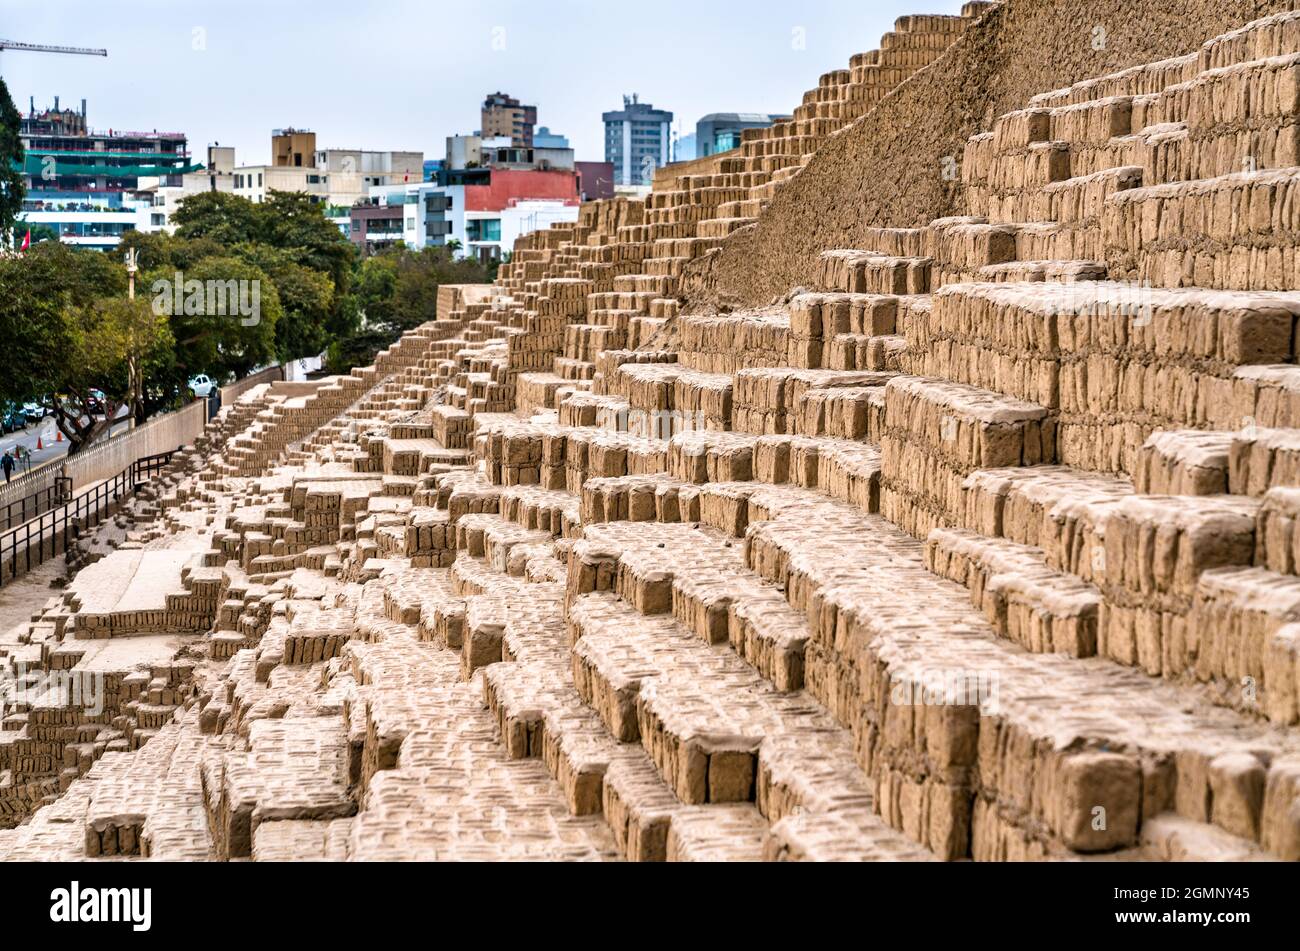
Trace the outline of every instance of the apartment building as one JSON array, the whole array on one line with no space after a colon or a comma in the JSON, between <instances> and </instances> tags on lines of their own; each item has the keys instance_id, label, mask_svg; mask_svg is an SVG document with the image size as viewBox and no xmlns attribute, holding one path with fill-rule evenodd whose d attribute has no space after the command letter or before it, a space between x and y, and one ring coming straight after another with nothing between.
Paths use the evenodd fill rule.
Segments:
<instances>
[{"instance_id":1,"label":"apartment building","mask_svg":"<svg viewBox=\"0 0 1300 951\"><path fill-rule=\"evenodd\" d=\"M520 101L501 92L488 94L482 106L480 135L489 138L504 136L509 137L516 148L531 148L534 143L534 131L537 120L537 106L522 105Z\"/></svg>"},{"instance_id":2,"label":"apartment building","mask_svg":"<svg viewBox=\"0 0 1300 951\"><path fill-rule=\"evenodd\" d=\"M605 160L614 166L615 184L619 186L648 186L652 183L654 170L671 162L671 127L673 112L655 109L652 104L640 102L636 94L624 97L624 109L604 113L602 117L605 125Z\"/></svg>"}]
</instances>

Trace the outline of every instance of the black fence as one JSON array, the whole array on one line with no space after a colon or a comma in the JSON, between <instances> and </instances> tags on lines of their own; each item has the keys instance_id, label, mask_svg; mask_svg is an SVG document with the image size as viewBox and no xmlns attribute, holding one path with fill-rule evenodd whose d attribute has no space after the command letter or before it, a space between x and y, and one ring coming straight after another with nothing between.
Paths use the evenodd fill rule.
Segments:
<instances>
[{"instance_id":1,"label":"black fence","mask_svg":"<svg viewBox=\"0 0 1300 951\"><path fill-rule=\"evenodd\" d=\"M22 498L0 506L0 532L22 524L42 513L64 504L70 498L72 479L65 477L56 477L53 483Z\"/></svg>"},{"instance_id":2,"label":"black fence","mask_svg":"<svg viewBox=\"0 0 1300 951\"><path fill-rule=\"evenodd\" d=\"M165 467L175 452L169 451L136 460L131 466L111 478L88 487L70 499L70 482L53 488L65 492L57 505L0 534L0 586L19 577L45 561L67 552L72 541L81 533L98 525L113 512L124 498L135 493L137 489Z\"/></svg>"}]
</instances>

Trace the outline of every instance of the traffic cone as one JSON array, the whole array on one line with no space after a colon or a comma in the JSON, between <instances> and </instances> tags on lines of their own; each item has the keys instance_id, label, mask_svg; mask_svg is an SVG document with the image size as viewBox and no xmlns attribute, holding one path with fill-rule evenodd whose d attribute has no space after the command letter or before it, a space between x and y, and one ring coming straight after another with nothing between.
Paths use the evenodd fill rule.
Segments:
<instances>
[{"instance_id":1,"label":"traffic cone","mask_svg":"<svg viewBox=\"0 0 1300 951\"><path fill-rule=\"evenodd\" d=\"M43 449L42 439L38 436L37 452Z\"/></svg>"},{"instance_id":2,"label":"traffic cone","mask_svg":"<svg viewBox=\"0 0 1300 951\"><path fill-rule=\"evenodd\" d=\"M63 435L61 430L56 430L56 442L60 443L64 441Z\"/></svg>"}]
</instances>

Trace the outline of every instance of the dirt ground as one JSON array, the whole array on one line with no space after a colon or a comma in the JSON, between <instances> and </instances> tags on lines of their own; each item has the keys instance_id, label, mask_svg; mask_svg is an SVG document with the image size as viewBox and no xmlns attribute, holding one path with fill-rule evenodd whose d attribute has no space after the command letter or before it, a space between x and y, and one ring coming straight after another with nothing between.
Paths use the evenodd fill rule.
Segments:
<instances>
[{"instance_id":1,"label":"dirt ground","mask_svg":"<svg viewBox=\"0 0 1300 951\"><path fill-rule=\"evenodd\" d=\"M58 594L60 589L50 587L50 582L64 573L65 568L63 557L58 557L47 562L12 582L6 582L0 589L0 640L6 640L5 636L16 626L27 621L52 597Z\"/></svg>"}]
</instances>

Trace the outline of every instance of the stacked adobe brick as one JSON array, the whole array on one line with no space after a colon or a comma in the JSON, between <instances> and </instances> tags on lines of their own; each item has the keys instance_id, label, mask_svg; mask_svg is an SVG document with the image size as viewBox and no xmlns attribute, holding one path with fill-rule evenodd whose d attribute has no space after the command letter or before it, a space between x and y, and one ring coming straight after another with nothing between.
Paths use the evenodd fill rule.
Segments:
<instances>
[{"instance_id":1,"label":"stacked adobe brick","mask_svg":"<svg viewBox=\"0 0 1300 951\"><path fill-rule=\"evenodd\" d=\"M1295 321L1300 292L1289 268L1294 243L1292 58L1300 48L1300 14L1283 14L1209 41L1200 50L1039 96L972 139L962 166L970 207L921 228L868 228L859 247L825 251L816 282L763 309L699 315L670 302L683 258L743 183L727 179L585 208L580 222L524 238L494 291L447 294L449 309L391 374L353 373L368 387L341 413L268 455L257 474L183 480L146 544L192 540L219 579L197 692L138 754L102 756L54 803L0 842L7 855L337 859L807 860L1300 858L1300 685ZM780 170L817 126L762 139L729 176ZM824 82L796 123L838 110L853 75ZM674 346L661 348L653 332L671 315ZM1249 140L1256 166L1242 172L1235 153Z\"/></svg>"}]
</instances>

